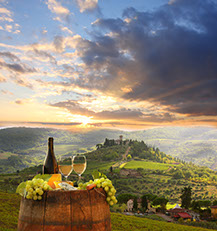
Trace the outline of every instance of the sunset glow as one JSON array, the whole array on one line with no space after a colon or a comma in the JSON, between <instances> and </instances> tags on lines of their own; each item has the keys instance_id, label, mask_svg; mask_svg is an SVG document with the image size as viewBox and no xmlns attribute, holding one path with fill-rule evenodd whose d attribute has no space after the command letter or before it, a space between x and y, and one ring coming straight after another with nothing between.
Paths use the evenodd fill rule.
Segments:
<instances>
[{"instance_id":1,"label":"sunset glow","mask_svg":"<svg viewBox=\"0 0 217 231\"><path fill-rule=\"evenodd\" d=\"M0 126L20 125L31 126L37 125L69 128L105 128L142 129L159 126L217 125L216 89L217 85L217 77L216 26L217 5L214 1L192 0L189 4L189 0L123 1L95 1L75 1L57 0L35 1L30 0L12 1L0 0L0 103L1 107L0 120Z\"/></svg>"}]
</instances>

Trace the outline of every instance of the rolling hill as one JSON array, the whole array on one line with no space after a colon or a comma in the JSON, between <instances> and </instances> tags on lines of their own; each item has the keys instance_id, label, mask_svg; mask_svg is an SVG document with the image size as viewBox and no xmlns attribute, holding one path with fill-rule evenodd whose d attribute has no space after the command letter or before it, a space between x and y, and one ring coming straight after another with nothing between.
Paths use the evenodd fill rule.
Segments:
<instances>
[{"instance_id":1,"label":"rolling hill","mask_svg":"<svg viewBox=\"0 0 217 231\"><path fill-rule=\"evenodd\" d=\"M157 147L162 151L175 157L201 165L210 167L215 170L217 169L217 129L212 127L168 127L156 128L140 131L134 131L130 132L126 131L103 129L90 130L73 133L69 131L56 129L40 128L35 128L18 127L14 128L10 128L0 129L0 172L13 172L37 164L42 164L47 151L47 138L50 136L54 137L55 143L55 153L58 155L70 155L77 152L84 153L94 150L96 144L104 142L105 138L112 138L117 139L121 134L125 138L137 140L143 140L148 144L152 146Z\"/></svg>"}]
</instances>

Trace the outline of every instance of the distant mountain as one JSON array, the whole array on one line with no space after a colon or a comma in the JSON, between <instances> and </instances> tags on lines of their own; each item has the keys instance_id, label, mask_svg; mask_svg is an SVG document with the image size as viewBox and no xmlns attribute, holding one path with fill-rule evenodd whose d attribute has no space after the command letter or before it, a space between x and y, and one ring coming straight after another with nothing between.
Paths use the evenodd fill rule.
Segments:
<instances>
[{"instance_id":1,"label":"distant mountain","mask_svg":"<svg viewBox=\"0 0 217 231\"><path fill-rule=\"evenodd\" d=\"M173 156L178 157L186 161L191 161L194 163L207 166L213 169L217 169L217 129L210 127L168 127L156 128L140 131L131 131L133 132L107 129L100 129L84 131L77 133L59 129L37 128L15 127L17 128L8 128L0 129L0 172L9 172L18 170L30 166L43 163L44 158L47 152L47 140L49 136L54 137L55 151L56 155L70 155L77 152L87 152L93 150L98 143L103 143L106 138L113 139L117 139L119 135L123 135L124 139L142 140L149 145L157 147L162 151Z\"/></svg>"}]
</instances>

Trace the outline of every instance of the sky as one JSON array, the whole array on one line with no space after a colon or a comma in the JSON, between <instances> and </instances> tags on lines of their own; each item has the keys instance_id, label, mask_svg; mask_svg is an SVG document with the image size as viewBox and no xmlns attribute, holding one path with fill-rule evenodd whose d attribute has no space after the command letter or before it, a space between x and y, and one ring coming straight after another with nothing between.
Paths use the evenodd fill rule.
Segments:
<instances>
[{"instance_id":1,"label":"sky","mask_svg":"<svg viewBox=\"0 0 217 231\"><path fill-rule=\"evenodd\" d=\"M183 126L202 125L217 126L217 31L217 0L211 0L82 0L0 0L0 127L11 126L38 126L64 128L68 129L93 128L144 129L159 126Z\"/></svg>"}]
</instances>

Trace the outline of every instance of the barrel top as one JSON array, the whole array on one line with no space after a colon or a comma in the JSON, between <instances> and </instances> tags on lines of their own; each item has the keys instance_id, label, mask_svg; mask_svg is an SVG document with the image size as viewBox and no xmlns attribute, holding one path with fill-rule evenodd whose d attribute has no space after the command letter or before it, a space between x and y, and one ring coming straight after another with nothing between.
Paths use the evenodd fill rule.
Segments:
<instances>
[{"instance_id":1,"label":"barrel top","mask_svg":"<svg viewBox=\"0 0 217 231\"><path fill-rule=\"evenodd\" d=\"M49 195L64 194L71 194L76 193L74 194L78 193L81 194L93 191L100 193L106 194L105 193L105 192L103 188L95 188L91 190L82 190L84 189L80 190L67 190L69 191L65 190L50 190L46 192L48 196Z\"/></svg>"},{"instance_id":2,"label":"barrel top","mask_svg":"<svg viewBox=\"0 0 217 231\"><path fill-rule=\"evenodd\" d=\"M60 197L62 198L73 197L77 195L88 195L86 194L96 195L101 197L105 197L106 200L106 194L103 188L93 188L95 189L87 190L73 190L69 191L63 190L50 190L45 192L42 197L43 199L41 200L44 200L45 197L50 198ZM29 200L27 199L23 197L24 200Z\"/></svg>"}]
</instances>

